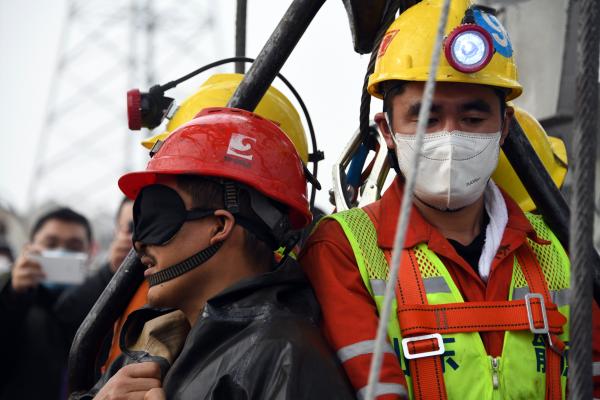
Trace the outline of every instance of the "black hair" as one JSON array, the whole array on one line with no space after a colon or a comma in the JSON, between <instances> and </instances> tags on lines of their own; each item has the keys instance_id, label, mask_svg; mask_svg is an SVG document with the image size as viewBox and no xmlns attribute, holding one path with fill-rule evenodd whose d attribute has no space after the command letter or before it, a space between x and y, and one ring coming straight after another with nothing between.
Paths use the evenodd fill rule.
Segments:
<instances>
[{"instance_id":1,"label":"black hair","mask_svg":"<svg viewBox=\"0 0 600 400\"><path fill-rule=\"evenodd\" d=\"M224 198L224 188L222 184L214 180L195 175L177 175L176 182L178 187L190 195L192 199L192 205L199 208L220 209L225 209ZM244 231L244 251L251 263L263 270L267 270L272 268L274 264L274 254L272 248L264 241L259 238L255 233L240 225ZM264 224L252 209L250 201L250 194L245 190L240 190L239 197L239 211L238 215L250 221L254 224Z\"/></svg>"},{"instance_id":2,"label":"black hair","mask_svg":"<svg viewBox=\"0 0 600 400\"><path fill-rule=\"evenodd\" d=\"M393 80L380 83L382 85L383 97L383 111L390 114L392 110L393 106L392 101L395 96L403 93L406 87L407 81ZM392 117L389 114L388 117Z\"/></svg>"},{"instance_id":3,"label":"black hair","mask_svg":"<svg viewBox=\"0 0 600 400\"><path fill-rule=\"evenodd\" d=\"M92 243L93 238L91 226L89 220L82 215L67 207L61 207L47 212L37 219L32 228L30 234L30 240L32 241L37 232L39 232L46 223L51 220L58 220L63 222L79 224L85 228L87 238L89 243Z\"/></svg>"}]
</instances>

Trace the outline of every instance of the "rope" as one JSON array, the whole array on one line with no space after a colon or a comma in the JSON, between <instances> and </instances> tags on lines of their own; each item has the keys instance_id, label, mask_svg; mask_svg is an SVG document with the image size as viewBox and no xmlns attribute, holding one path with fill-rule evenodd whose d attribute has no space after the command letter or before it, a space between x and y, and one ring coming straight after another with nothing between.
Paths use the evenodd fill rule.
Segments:
<instances>
[{"instance_id":1,"label":"rope","mask_svg":"<svg viewBox=\"0 0 600 400\"><path fill-rule=\"evenodd\" d=\"M416 150L410 163L409 173L407 177L397 225L390 269L385 294L383 308L379 321L373 359L372 359L366 396L366 400L373 400L380 374L383 354L387 336L387 324L389 319L392 301L395 296L395 284L398 274L401 255L405 240L405 236L409 220L409 216L412 205L413 193L422 145L435 89L437 71L440 57L442 43L444 35L444 29L447 23L449 10L450 0L445 0L442 9L438 25L435 44L433 50L429 73L418 118L415 146Z\"/></svg>"},{"instance_id":2,"label":"rope","mask_svg":"<svg viewBox=\"0 0 600 400\"><path fill-rule=\"evenodd\" d=\"M594 183L596 140L598 129L598 75L600 48L599 5L597 0L579 0L571 4L579 7L579 20L578 25L575 124L575 134L573 140L573 183L571 203L570 254L572 263L571 284L571 297L569 369L569 396L576 399L589 399L593 398L592 369L592 282L594 249L593 242Z\"/></svg>"}]
</instances>

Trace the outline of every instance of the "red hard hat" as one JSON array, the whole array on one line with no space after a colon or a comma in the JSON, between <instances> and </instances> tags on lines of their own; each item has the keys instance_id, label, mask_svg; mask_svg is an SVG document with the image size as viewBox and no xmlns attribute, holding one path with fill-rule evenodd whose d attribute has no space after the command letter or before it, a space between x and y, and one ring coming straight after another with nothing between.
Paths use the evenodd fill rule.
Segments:
<instances>
[{"instance_id":1,"label":"red hard hat","mask_svg":"<svg viewBox=\"0 0 600 400\"><path fill-rule=\"evenodd\" d=\"M242 183L289 207L289 219L293 229L299 229L309 224L312 218L309 209L305 177L302 162L293 144L283 131L275 124L251 112L232 108L207 108L200 112L193 120L174 131L165 141L148 163L145 171L134 172L123 175L118 182L120 188L127 197L135 199L141 189L156 182L158 175L171 175L188 174L223 178Z\"/></svg>"}]
</instances>

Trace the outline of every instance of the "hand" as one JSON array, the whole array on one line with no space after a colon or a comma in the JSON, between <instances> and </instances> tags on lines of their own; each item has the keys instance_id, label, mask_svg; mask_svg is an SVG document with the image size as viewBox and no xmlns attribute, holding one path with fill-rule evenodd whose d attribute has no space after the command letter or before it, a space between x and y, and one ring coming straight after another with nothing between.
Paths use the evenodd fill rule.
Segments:
<instances>
[{"instance_id":1,"label":"hand","mask_svg":"<svg viewBox=\"0 0 600 400\"><path fill-rule=\"evenodd\" d=\"M33 245L26 245L20 255L15 262L11 274L11 284L14 291L18 293L22 293L32 288L36 288L43 279L45 279L45 275L40 264L29 257L32 254L39 254L41 249L38 248Z\"/></svg>"},{"instance_id":2,"label":"hand","mask_svg":"<svg viewBox=\"0 0 600 400\"><path fill-rule=\"evenodd\" d=\"M110 266L112 273L116 272L118 268L121 264L131 249L132 247L132 237L131 233L122 230L118 230L110 246L109 251L109 256Z\"/></svg>"},{"instance_id":3,"label":"hand","mask_svg":"<svg viewBox=\"0 0 600 400\"><path fill-rule=\"evenodd\" d=\"M157 388L153 389L152 389L145 394L144 400L166 400L166 395L162 388Z\"/></svg>"},{"instance_id":4,"label":"hand","mask_svg":"<svg viewBox=\"0 0 600 400\"><path fill-rule=\"evenodd\" d=\"M94 398L97 400L149 400L160 399L161 390L150 393L151 389L161 388L161 382L160 378L161 372L158 363L152 362L144 362L128 365L123 367L112 377L108 381ZM153 397L146 397L147 394Z\"/></svg>"}]
</instances>

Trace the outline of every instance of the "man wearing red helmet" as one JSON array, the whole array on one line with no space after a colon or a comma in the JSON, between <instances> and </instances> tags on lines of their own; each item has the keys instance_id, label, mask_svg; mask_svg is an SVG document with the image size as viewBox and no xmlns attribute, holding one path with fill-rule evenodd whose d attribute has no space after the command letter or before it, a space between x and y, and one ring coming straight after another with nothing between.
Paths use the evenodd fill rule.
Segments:
<instances>
[{"instance_id":1,"label":"man wearing red helmet","mask_svg":"<svg viewBox=\"0 0 600 400\"><path fill-rule=\"evenodd\" d=\"M295 261L288 257L277 263L273 251L282 246L288 249L293 246L297 232L311 221L303 165L292 143L276 125L253 113L237 109L216 108L204 110L196 119L180 128L153 148L153 156L145 171L126 174L118 182L125 195L134 200L134 247L147 269L144 274L149 283L148 300L150 305L131 314L124 326L120 341L122 353L90 392L74 398L175 398L179 399L246 398L353 398L349 388L317 328L318 306L307 281Z\"/></svg>"}]
</instances>

